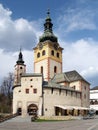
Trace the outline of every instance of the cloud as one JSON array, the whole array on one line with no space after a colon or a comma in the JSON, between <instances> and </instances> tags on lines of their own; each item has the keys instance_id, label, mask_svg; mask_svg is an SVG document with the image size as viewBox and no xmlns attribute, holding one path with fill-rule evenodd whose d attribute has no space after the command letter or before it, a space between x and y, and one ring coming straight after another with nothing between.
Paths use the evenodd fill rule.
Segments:
<instances>
[{"instance_id":1,"label":"cloud","mask_svg":"<svg viewBox=\"0 0 98 130\"><path fill-rule=\"evenodd\" d=\"M1 3L0 5L0 48L4 50L5 51L13 51L13 52L18 50L21 47L19 46L23 46L24 49L29 50L34 47L38 39L37 38L38 34L40 34L40 32L38 29L36 32L37 25L39 25L41 21L41 19L38 21L29 21L25 19L22 18L14 20L11 17L12 13L9 9L5 9Z\"/></svg>"},{"instance_id":2,"label":"cloud","mask_svg":"<svg viewBox=\"0 0 98 130\"><path fill-rule=\"evenodd\" d=\"M90 82L92 83L92 79L97 76L98 78L98 62L97 64L98 58L98 44L95 43L97 42L90 38L88 39L82 39L75 41L77 42L71 43L65 43L65 46L63 54L64 59L63 60L63 71L77 70L78 72ZM97 79L93 85L97 85L98 81Z\"/></svg>"},{"instance_id":3,"label":"cloud","mask_svg":"<svg viewBox=\"0 0 98 130\"><path fill-rule=\"evenodd\" d=\"M0 59L1 63L0 64L1 64L0 71L1 72L0 79L0 84L2 80L9 72L13 72L14 68L13 70L16 60L15 62L15 58L13 54L14 53L4 53L4 52L1 48L0 51Z\"/></svg>"},{"instance_id":4,"label":"cloud","mask_svg":"<svg viewBox=\"0 0 98 130\"><path fill-rule=\"evenodd\" d=\"M63 13L61 13L58 19L58 23L60 23L59 30L61 33L62 31L61 31L63 28L63 34L64 32L66 33L73 32L71 31L84 30L95 30L97 28L94 20L95 16L96 16L94 12L95 12L93 8L93 12L92 9L84 8L82 9L77 7L75 8L70 8L70 7L66 9L66 11L64 11L65 9L63 8Z\"/></svg>"},{"instance_id":5,"label":"cloud","mask_svg":"<svg viewBox=\"0 0 98 130\"><path fill-rule=\"evenodd\" d=\"M0 56L1 62L0 73L1 71L0 80L0 84L2 82L3 78L7 76L9 72L15 73L14 72L14 66L16 63L16 62L18 59L19 52L9 52L5 53L1 48L0 51ZM26 50L22 50L23 58L26 65L26 68L27 72L33 73L33 50L31 51Z\"/></svg>"},{"instance_id":6,"label":"cloud","mask_svg":"<svg viewBox=\"0 0 98 130\"><path fill-rule=\"evenodd\" d=\"M37 43L39 36L43 33L40 30L43 19L40 19L36 21L29 21L26 19L21 18L13 20L11 14L12 16L12 11L6 8L6 10L1 3L0 6L0 55L1 63L0 72L3 72L1 76L0 74L0 83L1 83L4 77L10 72L14 72L14 65L15 65L18 58L18 54L19 54L18 50L19 50L21 46L22 50L22 51L25 63L27 67L27 72L33 72L33 49Z\"/></svg>"}]
</instances>

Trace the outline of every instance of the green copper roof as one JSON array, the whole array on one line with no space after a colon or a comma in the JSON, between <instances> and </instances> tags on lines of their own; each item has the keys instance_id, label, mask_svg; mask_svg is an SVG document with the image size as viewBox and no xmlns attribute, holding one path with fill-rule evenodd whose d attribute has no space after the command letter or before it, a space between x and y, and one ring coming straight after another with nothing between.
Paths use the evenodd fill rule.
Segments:
<instances>
[{"instance_id":1,"label":"green copper roof","mask_svg":"<svg viewBox=\"0 0 98 130\"><path fill-rule=\"evenodd\" d=\"M42 36L41 36L39 40L41 42L45 42L43 41L49 40L53 42L57 42L58 41L57 38L53 33L52 28L53 24L51 22L50 13L48 9L46 20L45 18L44 28L44 32Z\"/></svg>"}]
</instances>

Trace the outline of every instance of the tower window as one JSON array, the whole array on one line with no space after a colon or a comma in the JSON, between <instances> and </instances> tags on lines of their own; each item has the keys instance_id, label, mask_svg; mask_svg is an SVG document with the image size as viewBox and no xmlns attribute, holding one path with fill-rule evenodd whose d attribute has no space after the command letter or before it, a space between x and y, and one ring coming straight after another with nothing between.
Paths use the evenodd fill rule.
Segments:
<instances>
[{"instance_id":1,"label":"tower window","mask_svg":"<svg viewBox=\"0 0 98 130\"><path fill-rule=\"evenodd\" d=\"M22 67L19 68L22 69Z\"/></svg>"},{"instance_id":2,"label":"tower window","mask_svg":"<svg viewBox=\"0 0 98 130\"><path fill-rule=\"evenodd\" d=\"M46 53L44 49L42 52L42 55L45 55Z\"/></svg>"},{"instance_id":3,"label":"tower window","mask_svg":"<svg viewBox=\"0 0 98 130\"><path fill-rule=\"evenodd\" d=\"M54 56L54 51L52 49L51 54L52 55Z\"/></svg>"},{"instance_id":4,"label":"tower window","mask_svg":"<svg viewBox=\"0 0 98 130\"><path fill-rule=\"evenodd\" d=\"M40 53L38 51L37 56L38 59L40 57Z\"/></svg>"},{"instance_id":5,"label":"tower window","mask_svg":"<svg viewBox=\"0 0 98 130\"><path fill-rule=\"evenodd\" d=\"M41 66L41 73L43 73L43 66Z\"/></svg>"},{"instance_id":6,"label":"tower window","mask_svg":"<svg viewBox=\"0 0 98 130\"><path fill-rule=\"evenodd\" d=\"M57 68L58 67L54 66L54 73L57 73Z\"/></svg>"},{"instance_id":7,"label":"tower window","mask_svg":"<svg viewBox=\"0 0 98 130\"><path fill-rule=\"evenodd\" d=\"M57 57L59 58L59 53L57 53Z\"/></svg>"}]
</instances>

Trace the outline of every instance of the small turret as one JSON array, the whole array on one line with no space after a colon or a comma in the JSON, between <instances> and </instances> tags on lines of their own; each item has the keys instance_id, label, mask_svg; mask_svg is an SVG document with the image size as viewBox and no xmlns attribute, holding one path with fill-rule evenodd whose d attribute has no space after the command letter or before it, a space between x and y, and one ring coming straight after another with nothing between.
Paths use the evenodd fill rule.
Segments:
<instances>
[{"instance_id":1,"label":"small turret","mask_svg":"<svg viewBox=\"0 0 98 130\"><path fill-rule=\"evenodd\" d=\"M24 64L23 57L21 50L20 48L20 51L17 62L15 63L20 64Z\"/></svg>"},{"instance_id":2,"label":"small turret","mask_svg":"<svg viewBox=\"0 0 98 130\"><path fill-rule=\"evenodd\" d=\"M23 57L21 50L21 48L18 56L18 60L16 62L14 76L14 86L20 85L21 83L21 75L25 73L26 73L26 65L24 64Z\"/></svg>"}]
</instances>

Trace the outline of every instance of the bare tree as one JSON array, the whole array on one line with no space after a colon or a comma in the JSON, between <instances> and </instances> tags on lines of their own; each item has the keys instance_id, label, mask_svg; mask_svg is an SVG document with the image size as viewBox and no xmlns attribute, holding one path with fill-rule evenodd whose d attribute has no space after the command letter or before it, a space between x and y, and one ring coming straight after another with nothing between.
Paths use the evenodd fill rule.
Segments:
<instances>
[{"instance_id":1,"label":"bare tree","mask_svg":"<svg viewBox=\"0 0 98 130\"><path fill-rule=\"evenodd\" d=\"M0 90L0 96L2 97L0 101L1 101L0 104L1 102L1 107L3 102L3 107L4 105L7 109L8 106L9 109L11 109L12 101L12 93L13 81L14 77L13 79L13 73L9 73L7 77L5 77L2 83ZM9 110L9 112L10 111L12 110Z\"/></svg>"}]
</instances>

